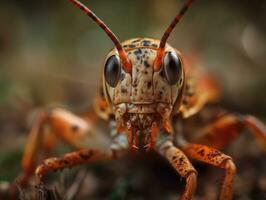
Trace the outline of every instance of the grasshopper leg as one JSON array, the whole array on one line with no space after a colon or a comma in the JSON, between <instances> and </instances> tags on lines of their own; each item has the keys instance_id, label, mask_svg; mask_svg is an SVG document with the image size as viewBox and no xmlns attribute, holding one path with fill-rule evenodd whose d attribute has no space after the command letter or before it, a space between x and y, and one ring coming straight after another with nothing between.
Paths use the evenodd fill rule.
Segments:
<instances>
[{"instance_id":1,"label":"grasshopper leg","mask_svg":"<svg viewBox=\"0 0 266 200\"><path fill-rule=\"evenodd\" d=\"M111 150L86 149L82 149L82 150L75 151L70 153L67 153L60 157L55 157L46 159L36 168L35 173L37 180L37 184L42 184L45 177L49 172L53 172L54 171L72 167L84 164L113 159L117 158L115 153Z\"/></svg>"},{"instance_id":2,"label":"grasshopper leg","mask_svg":"<svg viewBox=\"0 0 266 200\"><path fill-rule=\"evenodd\" d=\"M54 148L55 143L55 139L58 138L77 149L82 149L81 140L92 130L92 125L89 120L85 120L67 111L60 108L56 108L46 111L40 112L35 120L28 136L22 160L23 175L19 179L20 184L22 185L26 184L28 180L33 173L40 153L43 150L47 152ZM49 127L50 132L48 134L44 134L46 130L45 127Z\"/></svg>"},{"instance_id":3,"label":"grasshopper leg","mask_svg":"<svg viewBox=\"0 0 266 200\"><path fill-rule=\"evenodd\" d=\"M186 183L184 190L180 196L180 200L191 200L197 185L197 173L196 171L184 153L176 147L174 146L172 142L168 141L165 142L165 143L160 146L159 151L160 154L167 159L177 172L185 179Z\"/></svg>"},{"instance_id":4,"label":"grasshopper leg","mask_svg":"<svg viewBox=\"0 0 266 200\"><path fill-rule=\"evenodd\" d=\"M189 144L183 149L187 156L189 157L197 160L225 170L225 178L224 178L219 198L219 200L231 200L232 198L232 192L234 177L236 172L236 168L233 161L232 162L232 158L224 154L218 150L204 145L196 144Z\"/></svg>"},{"instance_id":5,"label":"grasshopper leg","mask_svg":"<svg viewBox=\"0 0 266 200\"><path fill-rule=\"evenodd\" d=\"M266 149L266 128L265 124L255 117L250 115L242 115L228 114L219 118L213 123L207 125L199 131L199 137L193 142L208 145L210 145L215 148L220 149L238 137L244 128L247 128L251 134L253 134L260 144Z\"/></svg>"}]
</instances>

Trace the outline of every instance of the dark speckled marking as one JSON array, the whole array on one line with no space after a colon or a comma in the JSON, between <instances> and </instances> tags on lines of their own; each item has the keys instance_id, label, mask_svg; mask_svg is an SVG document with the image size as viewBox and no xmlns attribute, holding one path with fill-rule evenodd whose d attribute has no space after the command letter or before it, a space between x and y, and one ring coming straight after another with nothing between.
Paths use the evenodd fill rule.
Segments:
<instances>
[{"instance_id":1,"label":"dark speckled marking","mask_svg":"<svg viewBox=\"0 0 266 200\"><path fill-rule=\"evenodd\" d=\"M159 45L155 44L150 45L155 48L158 48L158 46Z\"/></svg>"},{"instance_id":2,"label":"dark speckled marking","mask_svg":"<svg viewBox=\"0 0 266 200\"><path fill-rule=\"evenodd\" d=\"M80 152L79 155L82 159L87 160L93 155L93 152L91 151L87 151L89 152Z\"/></svg>"},{"instance_id":3,"label":"dark speckled marking","mask_svg":"<svg viewBox=\"0 0 266 200\"><path fill-rule=\"evenodd\" d=\"M79 126L77 125L72 125L71 128L72 133L73 132L77 132L79 130Z\"/></svg>"},{"instance_id":4,"label":"dark speckled marking","mask_svg":"<svg viewBox=\"0 0 266 200\"><path fill-rule=\"evenodd\" d=\"M137 55L137 56L142 54L142 50L139 48L133 52L135 53L133 54Z\"/></svg>"},{"instance_id":5,"label":"dark speckled marking","mask_svg":"<svg viewBox=\"0 0 266 200\"><path fill-rule=\"evenodd\" d=\"M149 40L143 40L142 43L143 46L150 46L151 41Z\"/></svg>"},{"instance_id":6,"label":"dark speckled marking","mask_svg":"<svg viewBox=\"0 0 266 200\"><path fill-rule=\"evenodd\" d=\"M129 48L136 48L136 45L132 44L128 45Z\"/></svg>"},{"instance_id":7,"label":"dark speckled marking","mask_svg":"<svg viewBox=\"0 0 266 200\"><path fill-rule=\"evenodd\" d=\"M146 68L150 67L150 66L147 60L144 61L144 65Z\"/></svg>"},{"instance_id":8,"label":"dark speckled marking","mask_svg":"<svg viewBox=\"0 0 266 200\"><path fill-rule=\"evenodd\" d=\"M132 41L132 43L136 43L140 41L142 39L139 39Z\"/></svg>"},{"instance_id":9,"label":"dark speckled marking","mask_svg":"<svg viewBox=\"0 0 266 200\"><path fill-rule=\"evenodd\" d=\"M200 149L202 150L198 151L198 154L202 156L205 156L205 150L204 149Z\"/></svg>"},{"instance_id":10,"label":"dark speckled marking","mask_svg":"<svg viewBox=\"0 0 266 200\"><path fill-rule=\"evenodd\" d=\"M152 84L150 80L147 84L147 87L150 88Z\"/></svg>"},{"instance_id":11,"label":"dark speckled marking","mask_svg":"<svg viewBox=\"0 0 266 200\"><path fill-rule=\"evenodd\" d=\"M169 160L172 165L176 170L182 177L186 177L187 176L189 172L195 172L195 170L189 161L183 153L179 150L173 147L171 148L170 146L170 148L166 150L166 156L167 160Z\"/></svg>"},{"instance_id":12,"label":"dark speckled marking","mask_svg":"<svg viewBox=\"0 0 266 200\"><path fill-rule=\"evenodd\" d=\"M185 162L184 158L182 157L179 158L179 163L182 164Z\"/></svg>"},{"instance_id":13,"label":"dark speckled marking","mask_svg":"<svg viewBox=\"0 0 266 200\"><path fill-rule=\"evenodd\" d=\"M123 87L121 89L121 93L127 93L127 89Z\"/></svg>"},{"instance_id":14,"label":"dark speckled marking","mask_svg":"<svg viewBox=\"0 0 266 200\"><path fill-rule=\"evenodd\" d=\"M218 150L214 150L210 152L207 154L207 157L210 159L212 159L218 156L221 156L221 154Z\"/></svg>"},{"instance_id":15,"label":"dark speckled marking","mask_svg":"<svg viewBox=\"0 0 266 200\"><path fill-rule=\"evenodd\" d=\"M123 81L125 78L125 74L123 72L120 77L120 81Z\"/></svg>"}]
</instances>

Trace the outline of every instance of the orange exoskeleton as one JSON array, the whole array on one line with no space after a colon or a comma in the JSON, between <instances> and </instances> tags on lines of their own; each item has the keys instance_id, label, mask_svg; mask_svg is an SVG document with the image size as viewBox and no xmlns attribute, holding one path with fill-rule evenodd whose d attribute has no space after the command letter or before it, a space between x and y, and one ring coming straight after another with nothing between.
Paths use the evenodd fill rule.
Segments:
<instances>
[{"instance_id":1,"label":"orange exoskeleton","mask_svg":"<svg viewBox=\"0 0 266 200\"><path fill-rule=\"evenodd\" d=\"M96 98L94 110L95 116L78 116L59 108L41 112L37 118L31 130L22 160L23 174L20 180L22 184L26 184L35 169L38 184L43 182L43 177L49 172L86 163L95 162L99 160L113 159L123 155L126 150L144 152L154 150L166 158L185 181L185 187L179 199L184 200L191 200L197 184L197 172L188 158L192 158L225 170L225 175L220 194L219 200L230 200L232 196L233 181L236 169L232 158L222 153L220 149L238 136L243 128L248 128L266 147L266 130L265 125L253 116L245 115L226 114L216 117L211 123L205 124L198 128L199 136L193 143L184 139L181 127L186 125L181 122L193 115L199 113L206 103L216 101L219 93L215 83L209 76L195 68L185 66L181 53L166 42L168 38L176 25L191 5L194 0L188 0L169 26L160 40L148 38L134 38L121 43L114 34L92 11L77 0L69 0L83 11L104 30L116 46L106 57L103 71L102 84L99 96ZM111 133L113 141L110 147L105 150L84 148L79 141L91 130L91 124L95 122L100 118L108 122L115 120L115 126L106 132ZM50 126L52 134L79 150L59 157L46 159L36 168L36 162L38 154L38 149L44 139L45 148L52 148L51 138L42 137L46 126Z\"/></svg>"}]
</instances>

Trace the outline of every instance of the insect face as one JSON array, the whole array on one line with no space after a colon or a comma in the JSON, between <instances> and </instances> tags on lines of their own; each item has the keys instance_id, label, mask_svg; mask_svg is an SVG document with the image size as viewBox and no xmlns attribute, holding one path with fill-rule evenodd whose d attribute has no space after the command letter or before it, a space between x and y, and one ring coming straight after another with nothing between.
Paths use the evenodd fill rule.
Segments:
<instances>
[{"instance_id":1,"label":"insect face","mask_svg":"<svg viewBox=\"0 0 266 200\"><path fill-rule=\"evenodd\" d=\"M122 44L128 59L131 64L131 72L129 73L124 70L119 58L117 50L115 49L110 52L107 57L104 70L104 78L103 76L106 97L114 112L116 117L116 121L119 127L134 132L132 140L134 146L139 149L150 146L151 140L152 127L156 125L159 128L162 124L167 130L167 124L169 125L169 119L177 102L178 98L181 94L184 77L183 67L180 54L173 48L169 45L166 46L165 53L160 70L155 70L154 66L157 55L157 51L160 41L158 40L147 38L139 38L126 41Z\"/></svg>"},{"instance_id":2,"label":"insect face","mask_svg":"<svg viewBox=\"0 0 266 200\"><path fill-rule=\"evenodd\" d=\"M156 137L160 127L163 126L169 132L171 128L169 120L175 109L178 105L182 92L184 74L182 62L180 54L173 48L167 44L167 40L176 25L191 5L194 0L187 0L187 1L168 27L160 40L156 40L148 38L138 38L129 40L121 43L112 31L105 25L103 21L99 18L87 7L77 0L69 0L76 6L89 16L97 25L101 27L108 36L113 41L115 48L108 55L106 61L103 76L103 89L105 92L106 101L108 102L116 117L117 128L127 130L128 136L129 146L139 149L143 149L147 150L153 147L156 141Z\"/></svg>"}]
</instances>

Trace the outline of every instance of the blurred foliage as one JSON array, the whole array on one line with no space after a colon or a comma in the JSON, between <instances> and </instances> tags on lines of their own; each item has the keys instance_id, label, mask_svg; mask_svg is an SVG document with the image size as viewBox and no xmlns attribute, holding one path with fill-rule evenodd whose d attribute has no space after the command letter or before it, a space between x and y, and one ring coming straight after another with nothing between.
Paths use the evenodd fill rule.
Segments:
<instances>
[{"instance_id":1,"label":"blurred foliage","mask_svg":"<svg viewBox=\"0 0 266 200\"><path fill-rule=\"evenodd\" d=\"M22 150L14 150L10 152L0 152L0 172L1 170L0 176L0 180L3 181L7 181L11 182L12 181L16 178L18 174L17 173L20 168L20 161L22 154Z\"/></svg>"}]
</instances>

